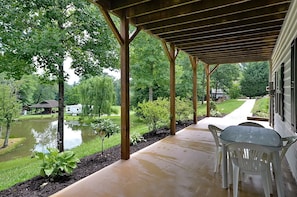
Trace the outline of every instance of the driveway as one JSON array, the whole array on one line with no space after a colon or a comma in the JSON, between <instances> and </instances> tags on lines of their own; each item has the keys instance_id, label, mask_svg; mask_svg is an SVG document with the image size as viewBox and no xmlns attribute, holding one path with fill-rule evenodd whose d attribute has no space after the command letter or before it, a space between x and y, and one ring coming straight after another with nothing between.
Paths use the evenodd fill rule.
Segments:
<instances>
[{"instance_id":1,"label":"driveway","mask_svg":"<svg viewBox=\"0 0 297 197\"><path fill-rule=\"evenodd\" d=\"M251 112L256 100L257 99L245 99L245 102L238 108L229 114L223 117L207 117L197 122L197 127L200 129L207 129L208 131L208 126L209 124L213 124L223 129L228 126L233 125L238 125L239 123L248 121L251 122L256 122L266 127L269 127L269 122L265 121L253 121L247 120L248 115L249 116L253 116Z\"/></svg>"}]
</instances>

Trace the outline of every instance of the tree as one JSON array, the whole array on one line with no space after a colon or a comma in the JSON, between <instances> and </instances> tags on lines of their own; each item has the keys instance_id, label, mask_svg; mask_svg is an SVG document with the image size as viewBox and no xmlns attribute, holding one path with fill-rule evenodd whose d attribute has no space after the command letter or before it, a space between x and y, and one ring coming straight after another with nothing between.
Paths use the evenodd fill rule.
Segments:
<instances>
[{"instance_id":1,"label":"tree","mask_svg":"<svg viewBox=\"0 0 297 197\"><path fill-rule=\"evenodd\" d=\"M268 86L269 76L269 69L268 62L252 62L254 63L250 63L244 64L243 77L241 81L240 80L241 90L242 94L249 97L260 96L266 95L267 94L266 89L267 84Z\"/></svg>"},{"instance_id":2,"label":"tree","mask_svg":"<svg viewBox=\"0 0 297 197\"><path fill-rule=\"evenodd\" d=\"M39 81L39 82L33 95L33 103L36 103L34 104L41 102L45 100L56 100L58 97L58 88L57 84L42 82L44 81Z\"/></svg>"},{"instance_id":3,"label":"tree","mask_svg":"<svg viewBox=\"0 0 297 197\"><path fill-rule=\"evenodd\" d=\"M68 105L74 105L79 103L79 94L78 85L71 85L65 84L65 104Z\"/></svg>"},{"instance_id":4,"label":"tree","mask_svg":"<svg viewBox=\"0 0 297 197\"><path fill-rule=\"evenodd\" d=\"M27 106L33 104L34 102L34 94L37 90L39 82L39 80L38 76L34 75L23 75L23 77L15 82L18 84L18 98L23 106Z\"/></svg>"},{"instance_id":5,"label":"tree","mask_svg":"<svg viewBox=\"0 0 297 197\"><path fill-rule=\"evenodd\" d=\"M189 58L185 53L181 52L180 52L176 60L176 65L178 65L182 68L178 70L175 70L180 72L179 75L176 76L176 95L181 97L184 98L192 98L193 79L192 76L193 71L191 65Z\"/></svg>"},{"instance_id":6,"label":"tree","mask_svg":"<svg viewBox=\"0 0 297 197\"><path fill-rule=\"evenodd\" d=\"M17 43L16 46L11 46L8 39L5 40L4 46L8 49L16 47L20 51L16 55L22 59L26 60L30 59L35 66L44 70L43 76L55 81L58 83L59 91L58 99L59 103L58 126L57 141L59 152L64 150L63 140L64 108L64 81L67 75L64 71L63 63L67 57L72 59L71 67L74 69L76 74L81 75L101 75L103 67L115 67L117 57L114 51L114 41L109 38L111 33L95 6L85 1L62 0L58 1L50 0L34 0L23 3L13 0L6 2L6 8L12 7L15 13L9 11L9 14L14 16L19 14L23 17L19 23L16 19L12 25L8 21L8 26L17 25L12 28L16 31L13 43ZM11 53L5 52L8 56Z\"/></svg>"},{"instance_id":7,"label":"tree","mask_svg":"<svg viewBox=\"0 0 297 197\"><path fill-rule=\"evenodd\" d=\"M223 65L219 65L219 66L211 76L211 85L216 91L216 93L218 89L223 89L227 93L232 86L235 79L236 81L239 76L239 65L237 64L221 64Z\"/></svg>"},{"instance_id":8,"label":"tree","mask_svg":"<svg viewBox=\"0 0 297 197\"><path fill-rule=\"evenodd\" d=\"M237 99L240 95L240 87L239 83L233 83L232 87L229 89L229 95L231 99Z\"/></svg>"},{"instance_id":9,"label":"tree","mask_svg":"<svg viewBox=\"0 0 297 197\"><path fill-rule=\"evenodd\" d=\"M94 77L82 82L78 87L78 89L80 93L80 102L83 106L83 114L86 115L93 114L97 114L99 117L104 114L110 114L112 105L114 103L115 95L114 91L113 82L111 78L106 76L104 77Z\"/></svg>"},{"instance_id":10,"label":"tree","mask_svg":"<svg viewBox=\"0 0 297 197\"><path fill-rule=\"evenodd\" d=\"M14 85L9 81L5 84L0 84L0 117L2 121L6 126L6 128L5 139L2 147L4 148L8 146L8 142L10 135L10 131L11 123L13 120L13 118L17 117L20 113L21 106L18 102L16 94L16 89Z\"/></svg>"},{"instance_id":11,"label":"tree","mask_svg":"<svg viewBox=\"0 0 297 197\"><path fill-rule=\"evenodd\" d=\"M25 52L23 43L27 41L26 36L28 32L24 30L32 28L29 26L27 26L27 13L22 11L22 6L26 7L27 3L22 3L15 0L9 0L7 1L1 1L0 4L0 36L0 73L6 73L7 77L12 78L19 79L25 74L30 74L36 70L32 63L32 57Z\"/></svg>"},{"instance_id":12,"label":"tree","mask_svg":"<svg viewBox=\"0 0 297 197\"><path fill-rule=\"evenodd\" d=\"M164 54L163 55L163 50L161 44L158 40L143 32L140 32L133 42L131 46L131 79L132 77L131 86L133 89L135 94L140 93L137 91L145 90L146 94L142 100L147 100L151 101L157 98L154 94L154 90L158 87L162 87L167 86L167 92L169 85L169 66Z\"/></svg>"}]
</instances>

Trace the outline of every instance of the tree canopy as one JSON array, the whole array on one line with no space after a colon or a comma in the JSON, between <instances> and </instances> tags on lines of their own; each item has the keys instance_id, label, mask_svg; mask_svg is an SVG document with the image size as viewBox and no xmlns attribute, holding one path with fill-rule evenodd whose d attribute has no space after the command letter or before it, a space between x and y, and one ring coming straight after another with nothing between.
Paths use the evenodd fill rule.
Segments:
<instances>
[{"instance_id":1,"label":"tree canopy","mask_svg":"<svg viewBox=\"0 0 297 197\"><path fill-rule=\"evenodd\" d=\"M98 75L102 73L103 68L114 67L118 67L117 60L115 42L109 36L111 33L97 8L92 4L86 1L82 1L62 0L58 1L52 0L34 0L22 2L14 0L1 2L4 15L3 18L4 22L0 23L1 39L1 48L3 52L3 57L7 58L13 55L12 60L17 59L16 65L11 64L3 65L5 71L11 72L13 65L17 73L24 73L19 63L25 63L30 69L34 64L33 68L39 68L43 69L43 76L51 80L56 80L59 85L59 96L58 141L58 149L63 152L63 118L64 114L63 110L64 104L64 80L68 77L64 70L64 61L68 58L72 59L71 69L72 67L76 74L85 76Z\"/></svg>"},{"instance_id":2,"label":"tree canopy","mask_svg":"<svg viewBox=\"0 0 297 197\"><path fill-rule=\"evenodd\" d=\"M112 79L109 77L94 77L89 79L82 82L78 87L78 89L80 97L80 102L83 106L83 114L87 115L92 114L97 114L99 117L104 114L110 114L111 110L111 107L114 102L115 96L114 90L113 83Z\"/></svg>"},{"instance_id":3,"label":"tree canopy","mask_svg":"<svg viewBox=\"0 0 297 197\"><path fill-rule=\"evenodd\" d=\"M221 66L220 64L213 74L211 76L211 87L215 89L215 90L220 89L224 90L225 92L229 92L229 89L232 87L233 81L238 79L240 70L238 64L222 64Z\"/></svg>"},{"instance_id":4,"label":"tree canopy","mask_svg":"<svg viewBox=\"0 0 297 197\"><path fill-rule=\"evenodd\" d=\"M134 91L134 96L137 97L141 96L137 102L141 102L143 100L148 100L152 101L158 97L156 93L158 88L162 88L165 86L169 87L169 64L164 54L160 41L141 31L132 43L131 48L131 75L132 79L131 83Z\"/></svg>"},{"instance_id":5,"label":"tree canopy","mask_svg":"<svg viewBox=\"0 0 297 197\"><path fill-rule=\"evenodd\" d=\"M241 87L241 90L242 94L249 97L262 96L267 94L266 89L267 84L268 86L269 76L269 69L268 62L251 62L253 63L248 63L244 64L243 73L243 77L240 83Z\"/></svg>"}]
</instances>

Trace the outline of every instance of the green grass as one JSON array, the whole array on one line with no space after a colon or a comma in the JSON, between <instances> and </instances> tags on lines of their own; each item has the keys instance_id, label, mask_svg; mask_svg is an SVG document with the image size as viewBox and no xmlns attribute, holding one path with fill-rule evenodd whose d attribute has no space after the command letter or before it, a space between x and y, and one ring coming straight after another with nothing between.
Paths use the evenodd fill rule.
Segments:
<instances>
[{"instance_id":1,"label":"green grass","mask_svg":"<svg viewBox=\"0 0 297 197\"><path fill-rule=\"evenodd\" d=\"M216 103L218 111L222 114L228 114L230 113L239 107L244 103L244 101L235 99L232 99L225 101L221 103ZM201 105L199 102L198 105L197 112L198 116L205 116L206 114L206 105L205 103Z\"/></svg>"},{"instance_id":2,"label":"green grass","mask_svg":"<svg viewBox=\"0 0 297 197\"><path fill-rule=\"evenodd\" d=\"M53 118L57 118L58 116L57 112L56 114L50 114L34 115L24 115L17 118L18 120L22 120L35 119L44 119Z\"/></svg>"},{"instance_id":3,"label":"green grass","mask_svg":"<svg viewBox=\"0 0 297 197\"><path fill-rule=\"evenodd\" d=\"M255 116L267 118L269 117L269 97L264 97L260 99L257 99L255 104L252 110L253 115Z\"/></svg>"},{"instance_id":4,"label":"green grass","mask_svg":"<svg viewBox=\"0 0 297 197\"><path fill-rule=\"evenodd\" d=\"M230 113L239 107L245 102L241 100L231 99L232 100L228 100L224 102L217 104L217 108L220 113L224 114L228 114Z\"/></svg>"},{"instance_id":5,"label":"green grass","mask_svg":"<svg viewBox=\"0 0 297 197\"><path fill-rule=\"evenodd\" d=\"M2 155L10 152L19 146L22 142L26 140L26 138L10 138L8 142L8 146L4 148L0 148L0 156ZM4 139L0 139L0 145L3 145L4 143Z\"/></svg>"},{"instance_id":6,"label":"green grass","mask_svg":"<svg viewBox=\"0 0 297 197\"><path fill-rule=\"evenodd\" d=\"M41 163L39 160L26 157L21 158L5 162L0 162L0 191L8 188L12 186L17 183L33 178L39 174L39 167ZM98 137L92 140L77 147L73 149L79 159L84 157L101 151L101 139ZM149 131L145 123L136 118L135 113L131 113L130 118L130 134L136 133L143 134ZM233 100L229 100L222 103L216 104L221 113L225 114L229 113L241 105L244 101ZM121 135L118 133L104 140L104 149L107 149L113 146L120 144ZM20 117L20 119L38 118L51 118L51 115L35 115L33 116L29 115ZM198 115L203 117L206 113L206 107L204 103L204 105L198 104ZM104 118L110 118L116 123L120 125L120 116L107 116ZM80 116L72 116L66 115L65 118L67 120L78 120Z\"/></svg>"},{"instance_id":7,"label":"green grass","mask_svg":"<svg viewBox=\"0 0 297 197\"><path fill-rule=\"evenodd\" d=\"M29 179L38 175L39 173L39 166L41 165L41 161L39 161L36 159L29 158L27 157L23 157L25 158L21 158L5 162L0 162L0 191L10 187L16 184L17 183L25 181Z\"/></svg>"}]
</instances>

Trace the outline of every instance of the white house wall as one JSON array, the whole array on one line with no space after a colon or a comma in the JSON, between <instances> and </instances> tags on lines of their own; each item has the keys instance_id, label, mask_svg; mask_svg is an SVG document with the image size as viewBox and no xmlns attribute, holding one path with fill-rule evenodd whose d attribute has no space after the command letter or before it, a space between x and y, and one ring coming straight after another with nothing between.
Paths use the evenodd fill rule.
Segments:
<instances>
[{"instance_id":1,"label":"white house wall","mask_svg":"<svg viewBox=\"0 0 297 197\"><path fill-rule=\"evenodd\" d=\"M274 119L274 129L278 131L282 137L291 136L296 134L291 128L291 108L290 103L291 99L290 95L291 91L290 88L291 68L290 70L291 63L290 58L291 60L291 44L293 40L297 37L297 0L292 0L290 8L284 23L275 48L273 53L272 60L272 80L274 83L274 73L279 70L282 63L285 65L284 74L284 122L278 114L275 114ZM295 179L297 182L297 143L295 143L288 151L286 155L290 168Z\"/></svg>"}]
</instances>

